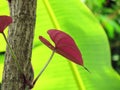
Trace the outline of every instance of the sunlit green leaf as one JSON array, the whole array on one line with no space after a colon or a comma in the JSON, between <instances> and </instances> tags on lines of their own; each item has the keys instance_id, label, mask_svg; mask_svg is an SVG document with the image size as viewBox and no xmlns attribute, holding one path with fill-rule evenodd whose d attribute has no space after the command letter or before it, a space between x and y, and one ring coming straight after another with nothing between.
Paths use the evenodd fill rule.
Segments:
<instances>
[{"instance_id":1,"label":"sunlit green leaf","mask_svg":"<svg viewBox=\"0 0 120 90\"><path fill-rule=\"evenodd\" d=\"M74 38L78 45L83 55L83 60L84 58L85 65L91 72L91 74L87 72L80 66L71 63L66 61L66 59L56 54L52 61L37 83L35 88L33 89L37 90L38 88L42 90L57 90L55 89L62 90L105 90L114 90L112 89L119 90L120 88L119 84L120 82L120 78L115 71L111 68L110 53L109 46L108 42L107 37L104 31L101 27L99 23L85 5L78 0L61 1L61 0L44 0L40 2L39 1L38 6L39 16L39 20L36 26L36 33L40 35L44 35L45 36L48 29L54 28L61 29L66 32L68 33ZM45 61L49 58L51 51L45 47L46 46L40 44L40 46L33 49L33 62L32 60L34 67L36 64L36 72L35 76L39 71L39 69L44 65ZM39 2L41 5L41 7L39 6ZM38 38L36 34L35 38ZM38 68L39 65L40 68ZM35 40L37 43L36 39Z\"/></svg>"},{"instance_id":2,"label":"sunlit green leaf","mask_svg":"<svg viewBox=\"0 0 120 90\"><path fill-rule=\"evenodd\" d=\"M89 69L91 73L89 73L82 67L72 63L67 60L63 57L57 54L53 57L53 59L49 65L36 84L33 90L120 90L120 76L115 72L111 66L111 61L109 45L107 38L107 37L104 31L97 20L88 8L82 3L78 0L38 0L37 13L37 20L36 25L34 42L32 59L33 69L34 67L35 77L36 77L39 72L44 65L44 64L48 59L50 55L52 52L45 46L39 41L38 36L41 35L47 37L48 37L46 33L48 29L57 28L55 29L60 29L69 34L73 37L82 53L84 61L85 66ZM49 37L48 40L50 40Z\"/></svg>"}]
</instances>

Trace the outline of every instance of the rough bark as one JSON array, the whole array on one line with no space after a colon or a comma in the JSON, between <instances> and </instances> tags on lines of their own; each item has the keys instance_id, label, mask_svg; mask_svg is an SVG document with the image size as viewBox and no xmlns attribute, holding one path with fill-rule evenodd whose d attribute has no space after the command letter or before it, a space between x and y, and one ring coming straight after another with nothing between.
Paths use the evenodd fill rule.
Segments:
<instances>
[{"instance_id":1,"label":"rough bark","mask_svg":"<svg viewBox=\"0 0 120 90\"><path fill-rule=\"evenodd\" d=\"M17 57L17 59L21 67L24 72L27 79L31 81L33 80L33 72L31 62L32 46L34 34L35 23L36 15L36 6L37 0L11 0L11 3L9 3L10 9L10 15L11 15L13 19L13 23L10 25L8 35L8 40L14 52ZM26 85L24 79L23 75L21 74L16 66L16 65L12 57L8 48L7 46L5 57L4 68L2 82L2 90L25 90Z\"/></svg>"}]
</instances>

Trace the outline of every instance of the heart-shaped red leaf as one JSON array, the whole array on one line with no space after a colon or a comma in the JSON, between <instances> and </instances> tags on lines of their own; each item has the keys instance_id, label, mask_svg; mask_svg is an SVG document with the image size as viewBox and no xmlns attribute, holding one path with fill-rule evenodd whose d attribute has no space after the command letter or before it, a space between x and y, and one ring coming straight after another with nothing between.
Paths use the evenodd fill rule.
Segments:
<instances>
[{"instance_id":1,"label":"heart-shaped red leaf","mask_svg":"<svg viewBox=\"0 0 120 90\"><path fill-rule=\"evenodd\" d=\"M84 68L85 69L89 72L91 72L83 65L83 61L81 53L79 50L79 49L74 41L71 36L64 32L59 30L51 29L52 30L48 30L48 33L50 37L55 44L55 46L54 46L47 40L41 36L39 36L40 41L42 42L48 47L52 50L53 50L57 53L74 62L77 64L82 65Z\"/></svg>"},{"instance_id":2,"label":"heart-shaped red leaf","mask_svg":"<svg viewBox=\"0 0 120 90\"><path fill-rule=\"evenodd\" d=\"M3 32L8 25L12 23L12 18L9 16L0 16L0 33L4 33Z\"/></svg>"},{"instance_id":3,"label":"heart-shaped red leaf","mask_svg":"<svg viewBox=\"0 0 120 90\"><path fill-rule=\"evenodd\" d=\"M67 58L72 61L80 65L84 65L83 64L82 56L76 44L70 35L66 34L66 33L59 30L49 30L48 33L52 40L55 44L55 48L56 52Z\"/></svg>"}]
</instances>

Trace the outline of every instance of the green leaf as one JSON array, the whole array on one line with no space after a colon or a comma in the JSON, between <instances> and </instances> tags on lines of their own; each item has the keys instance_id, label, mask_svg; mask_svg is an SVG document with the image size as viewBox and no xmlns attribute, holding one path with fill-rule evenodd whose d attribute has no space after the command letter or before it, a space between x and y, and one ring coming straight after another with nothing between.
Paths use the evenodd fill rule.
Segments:
<instances>
[{"instance_id":1,"label":"green leaf","mask_svg":"<svg viewBox=\"0 0 120 90\"><path fill-rule=\"evenodd\" d=\"M4 58L4 53L2 52L0 52L0 84L1 82L2 78L2 74L3 70L2 72L3 68Z\"/></svg>"},{"instance_id":2,"label":"green leaf","mask_svg":"<svg viewBox=\"0 0 120 90\"><path fill-rule=\"evenodd\" d=\"M104 31L97 20L91 12L84 4L79 1L81 0L38 0L37 13L36 29L35 31L34 44L32 58L32 62L35 74L35 78L39 72L44 65L44 64L48 59L49 58L51 53L53 53L48 48L41 43L39 41L38 36L41 35L47 37L49 41L50 40L49 38L46 33L48 29L57 28L55 29L60 29L66 32L72 36L77 43L78 46L82 53L84 61L85 66L89 69L91 73L89 73L80 66L77 65L70 62L63 57L57 54L53 57L53 59L45 71L36 84L33 90L120 90L120 76L115 72L111 66L111 60L109 44L107 38L107 37ZM2 3L0 6L3 5Z\"/></svg>"},{"instance_id":3,"label":"green leaf","mask_svg":"<svg viewBox=\"0 0 120 90\"><path fill-rule=\"evenodd\" d=\"M85 71L82 67L72 63L68 61L64 58L57 54L54 56L52 61L43 74L37 83L34 89L35 90L41 89L42 90L103 90L118 90L120 89L119 82L120 84L120 79L119 75L115 72L111 66L111 60L109 44L105 33L99 23L88 8L82 3L78 0L68 0L64 1L60 0L42 0L38 2L37 24L36 25L35 43L33 44L38 44L39 40L37 40L38 36L41 35L47 37L49 36L45 36L48 29L57 28L55 29L60 29L70 34L74 39L77 43L82 53L85 64L85 65L91 72L91 74ZM35 74L36 76L39 72L40 68L42 68L44 64L50 56L51 52L48 48L40 43L41 44L37 47L33 49L33 55L32 62L35 70Z\"/></svg>"}]
</instances>

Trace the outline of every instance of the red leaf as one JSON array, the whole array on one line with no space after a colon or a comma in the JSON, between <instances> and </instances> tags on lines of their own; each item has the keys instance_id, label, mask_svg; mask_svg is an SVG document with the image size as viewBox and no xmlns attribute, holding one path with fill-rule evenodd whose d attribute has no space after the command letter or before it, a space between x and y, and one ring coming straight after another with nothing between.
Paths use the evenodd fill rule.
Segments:
<instances>
[{"instance_id":1,"label":"red leaf","mask_svg":"<svg viewBox=\"0 0 120 90\"><path fill-rule=\"evenodd\" d=\"M82 56L77 46L71 36L70 36L64 32L57 30L49 30L48 33L55 44L55 48L56 52L67 58L72 61L80 65L84 65L83 64Z\"/></svg>"},{"instance_id":2,"label":"red leaf","mask_svg":"<svg viewBox=\"0 0 120 90\"><path fill-rule=\"evenodd\" d=\"M48 47L53 50L54 50L54 46L47 40L41 36L39 36L40 41L42 42Z\"/></svg>"},{"instance_id":3,"label":"red leaf","mask_svg":"<svg viewBox=\"0 0 120 90\"><path fill-rule=\"evenodd\" d=\"M3 32L8 25L12 23L12 18L9 16L0 16L0 33L4 33Z\"/></svg>"},{"instance_id":4,"label":"red leaf","mask_svg":"<svg viewBox=\"0 0 120 90\"><path fill-rule=\"evenodd\" d=\"M74 41L69 35L64 32L57 30L48 30L48 33L53 42L55 43L55 47L50 44L50 42L41 36L39 38L43 43L51 49L54 50L61 55L74 62L77 64L82 65L83 67L83 63L82 56L77 46Z\"/></svg>"},{"instance_id":5,"label":"red leaf","mask_svg":"<svg viewBox=\"0 0 120 90\"><path fill-rule=\"evenodd\" d=\"M8 0L9 3L11 3L11 0Z\"/></svg>"}]
</instances>

